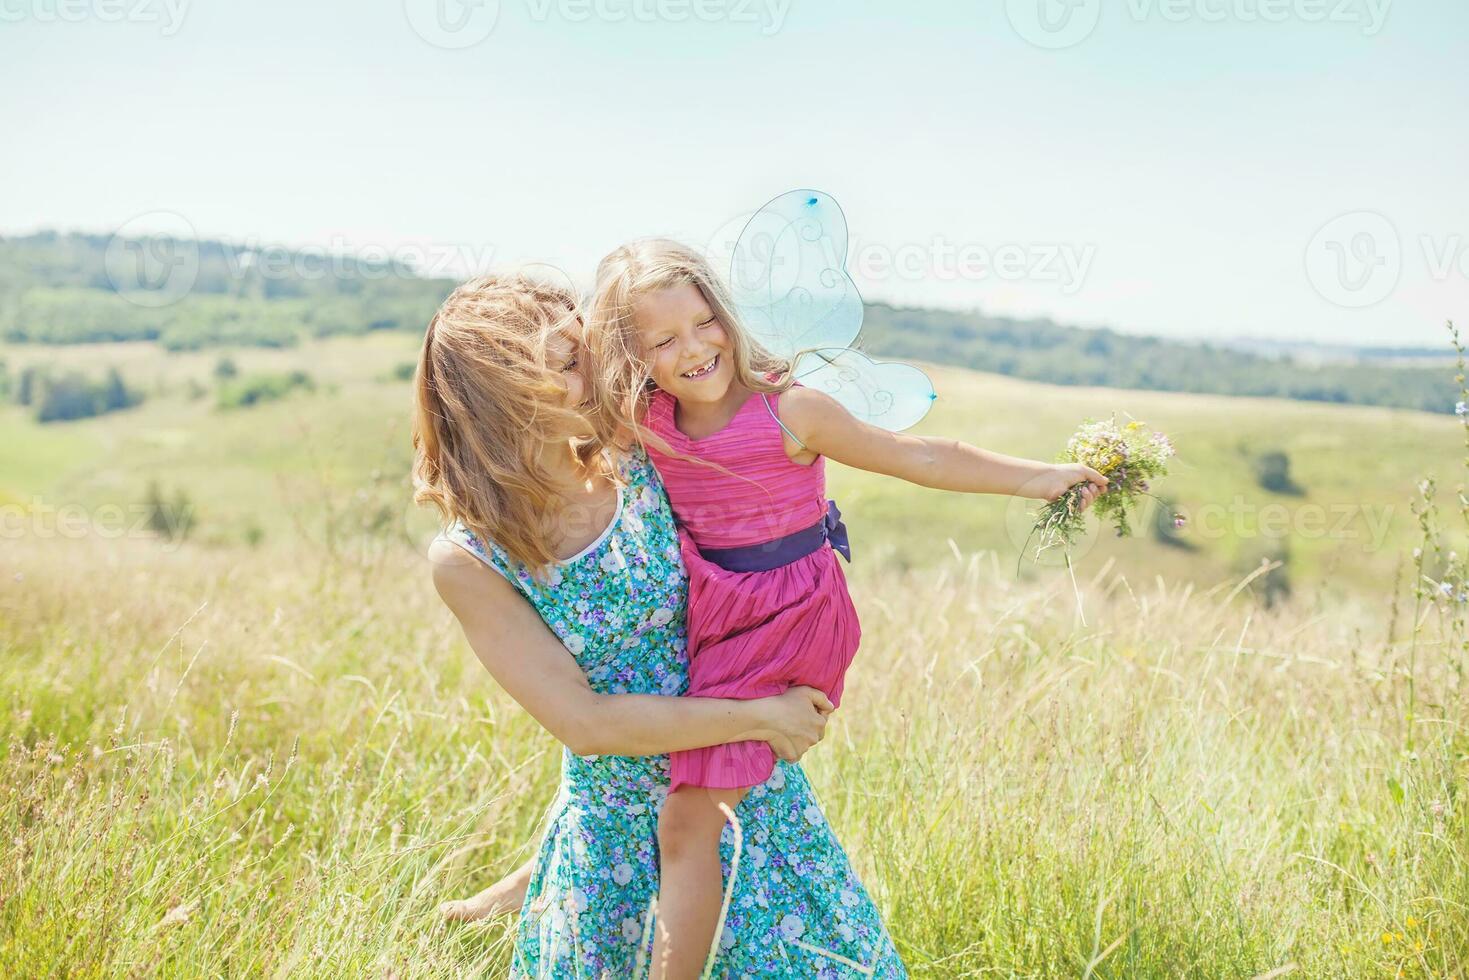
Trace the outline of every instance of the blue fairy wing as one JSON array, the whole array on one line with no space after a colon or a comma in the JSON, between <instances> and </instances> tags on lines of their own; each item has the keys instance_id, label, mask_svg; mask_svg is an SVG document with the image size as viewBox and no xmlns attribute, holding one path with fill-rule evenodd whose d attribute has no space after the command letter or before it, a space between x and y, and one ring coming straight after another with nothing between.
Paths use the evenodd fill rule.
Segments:
<instances>
[{"instance_id":1,"label":"blue fairy wing","mask_svg":"<svg viewBox=\"0 0 1469 980\"><path fill-rule=\"evenodd\" d=\"M743 324L755 340L768 351L782 358L794 358L803 350L850 347L860 331L863 314L862 298L844 267L848 243L846 219L834 199L820 191L801 189L782 194L765 205L749 220L735 244L730 273L730 292Z\"/></svg>"},{"instance_id":2,"label":"blue fairy wing","mask_svg":"<svg viewBox=\"0 0 1469 980\"><path fill-rule=\"evenodd\" d=\"M820 191L799 188L774 198L750 218L735 243L730 270L730 292L740 320L753 339L773 355L794 361L796 379L833 397L859 419L895 432L913 426L926 415L935 396L932 383L922 371L906 364L877 362L850 348L859 335L863 317L863 301L845 266L849 234L845 217L835 199Z\"/></svg>"},{"instance_id":3,"label":"blue fairy wing","mask_svg":"<svg viewBox=\"0 0 1469 980\"><path fill-rule=\"evenodd\" d=\"M795 364L794 375L802 384L830 395L858 419L892 431L907 429L924 418L936 397L932 382L921 369L902 363L873 361L861 352L850 349L823 349L804 353Z\"/></svg>"}]
</instances>

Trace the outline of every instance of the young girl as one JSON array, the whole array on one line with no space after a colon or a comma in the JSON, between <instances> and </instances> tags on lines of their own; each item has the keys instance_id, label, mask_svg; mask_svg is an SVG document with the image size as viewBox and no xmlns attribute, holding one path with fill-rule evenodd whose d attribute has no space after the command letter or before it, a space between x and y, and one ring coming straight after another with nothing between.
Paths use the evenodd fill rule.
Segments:
<instances>
[{"instance_id":1,"label":"young girl","mask_svg":"<svg viewBox=\"0 0 1469 980\"><path fill-rule=\"evenodd\" d=\"M948 439L898 434L860 422L826 394L793 382L789 366L757 347L738 320L724 286L698 253L668 240L647 240L620 248L600 263L587 340L594 364L602 373L600 426L632 428L641 438L665 485L680 531L681 553L689 575L688 617L689 695L755 699L799 684L820 688L836 706L861 633L836 551L851 559L840 514L825 494L825 458L937 489L1051 499L1085 481L1084 505L1106 488L1106 478L1086 465L1045 463L1004 456ZM734 808L747 790L769 778L775 761L768 744L750 741L672 753L670 792L659 819L661 925L654 950L655 977L697 977L712 943L722 895L718 845L725 820L718 804Z\"/></svg>"}]
</instances>

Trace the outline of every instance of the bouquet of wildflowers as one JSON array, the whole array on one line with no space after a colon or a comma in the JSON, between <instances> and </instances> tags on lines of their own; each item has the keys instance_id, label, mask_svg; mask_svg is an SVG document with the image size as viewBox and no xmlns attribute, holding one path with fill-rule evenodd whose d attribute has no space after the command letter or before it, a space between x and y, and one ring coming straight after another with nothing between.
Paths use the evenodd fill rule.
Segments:
<instances>
[{"instance_id":1,"label":"bouquet of wildflowers","mask_svg":"<svg viewBox=\"0 0 1469 980\"><path fill-rule=\"evenodd\" d=\"M1082 463L1102 473L1109 481L1108 489L1093 501L1092 510L1103 520L1112 522L1119 537L1131 534L1130 513L1142 496L1149 496L1149 480L1166 475L1168 461L1176 452L1165 434L1150 431L1144 423L1135 420L1119 425L1114 415L1104 420L1086 420L1068 442L1061 461ZM1040 509L1031 536L1040 536L1036 556L1054 547L1069 548L1085 531L1084 516L1079 507L1085 484L1079 484ZM1181 527L1184 518L1174 515L1175 525Z\"/></svg>"}]
</instances>

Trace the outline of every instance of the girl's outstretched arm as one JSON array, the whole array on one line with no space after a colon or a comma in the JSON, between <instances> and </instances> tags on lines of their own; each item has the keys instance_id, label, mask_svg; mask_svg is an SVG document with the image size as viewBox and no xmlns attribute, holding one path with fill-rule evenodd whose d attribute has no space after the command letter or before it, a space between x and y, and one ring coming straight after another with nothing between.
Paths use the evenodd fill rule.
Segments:
<instances>
[{"instance_id":1,"label":"girl's outstretched arm","mask_svg":"<svg viewBox=\"0 0 1469 980\"><path fill-rule=\"evenodd\" d=\"M501 686L544 727L575 754L641 756L747 740L767 740L780 758L793 762L821 738L832 704L821 691L797 686L780 695L750 701L634 694L606 695L593 692L581 667L524 598L499 574L453 543L438 541L429 549L435 587L459 622L476 656Z\"/></svg>"},{"instance_id":2,"label":"girl's outstretched arm","mask_svg":"<svg viewBox=\"0 0 1469 980\"><path fill-rule=\"evenodd\" d=\"M1052 500L1077 483L1090 483L1082 499L1084 507L1107 487L1107 477L1084 464L1043 462L999 454L952 439L896 433L859 421L827 394L805 387L795 387L782 394L779 404L780 420L807 446L805 454L787 440L794 460L819 454L853 467L900 478L925 487L965 492L1002 494Z\"/></svg>"}]
</instances>

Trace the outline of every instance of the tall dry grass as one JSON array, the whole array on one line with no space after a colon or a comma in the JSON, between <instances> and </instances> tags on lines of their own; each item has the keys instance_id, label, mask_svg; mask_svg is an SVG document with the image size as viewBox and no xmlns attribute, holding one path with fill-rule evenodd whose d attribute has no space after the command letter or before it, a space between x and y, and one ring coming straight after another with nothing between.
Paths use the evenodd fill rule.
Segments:
<instances>
[{"instance_id":1,"label":"tall dry grass","mask_svg":"<svg viewBox=\"0 0 1469 980\"><path fill-rule=\"evenodd\" d=\"M1078 625L1069 584L1021 585L991 556L968 556L930 574L891 575L871 563L853 568L866 637L843 709L807 763L827 810L882 907L914 976L1253 976L1284 967L1308 976L1463 976L1469 956L1469 819L1464 815L1469 733L1455 636L1416 630L1414 751L1403 724L1410 632L1372 607L1264 612L1228 582L1210 593L1099 574L1085 587L1089 628ZM428 586L426 569L407 552L164 551L154 543L8 542L0 600L5 758L0 788L0 960L9 976L185 976L502 975L509 959L506 928L445 927L436 917L438 900L470 891L519 860L554 787L557 746L483 675Z\"/></svg>"},{"instance_id":2,"label":"tall dry grass","mask_svg":"<svg viewBox=\"0 0 1469 980\"><path fill-rule=\"evenodd\" d=\"M1465 977L1469 965L1469 571L1453 543L1469 531L1469 491L1425 483L1415 506L1423 542L1376 595L1318 605L1306 595L1268 611L1254 600L1250 578L1204 590L1097 569L1081 586L1089 625L1081 625L1068 581L1022 585L993 554L961 556L934 571L897 573L875 553L851 569L865 639L840 712L807 763L827 811L884 912L914 976L1147 977ZM506 926L448 927L437 918L439 899L468 892L523 860L555 782L559 748L483 674L433 593L423 560L363 522L332 518L325 546L173 547L147 540L6 539L0 561L0 973L8 977L216 976L283 977L503 975L510 956Z\"/></svg>"}]
</instances>

